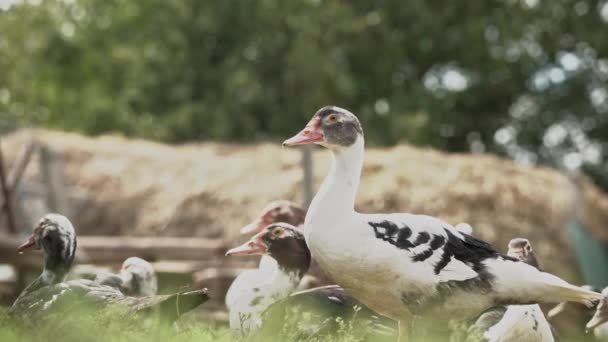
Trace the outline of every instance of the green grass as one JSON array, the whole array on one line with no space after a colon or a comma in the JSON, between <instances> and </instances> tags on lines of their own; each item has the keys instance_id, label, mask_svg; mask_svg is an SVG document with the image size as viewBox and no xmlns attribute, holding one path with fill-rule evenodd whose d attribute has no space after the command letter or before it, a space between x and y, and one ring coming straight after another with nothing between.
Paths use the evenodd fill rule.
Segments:
<instances>
[{"instance_id":1,"label":"green grass","mask_svg":"<svg viewBox=\"0 0 608 342\"><path fill-rule=\"evenodd\" d=\"M143 317L126 312L120 308L103 309L105 310L82 308L77 309L73 308L68 312L56 312L34 322L30 322L25 319L16 319L8 316L4 307L0 311L0 341L18 341L31 342L47 341L78 342L83 341L102 342L174 341L178 342L199 341L235 341L227 326L206 322L199 322L190 320L172 325L163 324L153 317Z\"/></svg>"},{"instance_id":2,"label":"green grass","mask_svg":"<svg viewBox=\"0 0 608 342\"><path fill-rule=\"evenodd\" d=\"M204 321L194 313L186 315L175 324L169 325L150 315L143 316L130 313L123 308L114 307L104 309L73 306L45 316L33 323L25 318L16 319L7 315L7 309L0 307L0 342L39 342L43 341L60 342L163 342L167 341L178 342L223 342L244 340L234 335L226 324ZM307 313L300 312L287 315L283 323L270 329L270 335L258 336L247 341L263 342L297 341L297 331L302 331L301 327L310 323ZM339 328L335 335L305 340L312 342L352 342L375 341L394 341L394 337L386 336L380 340L370 337L356 320L346 322L338 321ZM592 341L592 334L573 338L561 335L561 341ZM447 341L446 337L425 336L416 342Z\"/></svg>"},{"instance_id":3,"label":"green grass","mask_svg":"<svg viewBox=\"0 0 608 342\"><path fill-rule=\"evenodd\" d=\"M183 342L210 342L239 341L238 337L234 335L227 325L215 322L207 322L197 318L196 314L188 314L175 324L171 325L159 321L153 316L145 316L128 313L122 308L109 308L103 309L71 306L67 309L52 313L34 322L29 321L25 318L16 319L7 315L7 308L0 308L0 341L12 342L16 341L31 342L49 341L66 342L140 342L168 341ZM272 330L272 336L259 336L252 340L259 341L292 341L297 340L294 334L297 325L303 325L309 323L304 314L287 320L285 325ZM353 322L339 322L340 328L336 335L315 339L306 339L313 342L355 342L362 341L362 334Z\"/></svg>"}]
</instances>

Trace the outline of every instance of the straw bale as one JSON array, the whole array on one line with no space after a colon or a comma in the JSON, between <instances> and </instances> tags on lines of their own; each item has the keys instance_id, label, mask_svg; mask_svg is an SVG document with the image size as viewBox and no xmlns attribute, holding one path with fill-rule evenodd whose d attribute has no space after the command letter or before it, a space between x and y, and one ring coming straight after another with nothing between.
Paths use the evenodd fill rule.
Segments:
<instances>
[{"instance_id":1,"label":"straw bale","mask_svg":"<svg viewBox=\"0 0 608 342\"><path fill-rule=\"evenodd\" d=\"M277 144L268 143L245 145L202 143L173 146L115 135L87 137L76 134L42 130L20 130L2 138L2 146L9 161L13 161L20 147L33 135L62 158L68 192L84 191L88 196L71 197L72 217L81 234L226 237L237 240L239 228L253 218L270 200L285 199L302 201L301 155L297 149L283 149ZM517 236L530 238L547 267L567 277L574 278L574 259L564 225L574 212L595 236L608 241L608 197L586 178L579 178L581 193L578 197L572 182L560 173L547 168L519 165L511 161L488 155L447 154L433 150L400 145L392 148L368 148L357 206L363 212L412 212L437 216L453 224L467 222L473 226L474 234L494 243L499 249L504 249L508 240ZM320 149L314 153L314 182L318 186L326 174L330 159L329 153ZM28 167L25 182L35 182L40 180L37 166Z\"/></svg>"}]
</instances>

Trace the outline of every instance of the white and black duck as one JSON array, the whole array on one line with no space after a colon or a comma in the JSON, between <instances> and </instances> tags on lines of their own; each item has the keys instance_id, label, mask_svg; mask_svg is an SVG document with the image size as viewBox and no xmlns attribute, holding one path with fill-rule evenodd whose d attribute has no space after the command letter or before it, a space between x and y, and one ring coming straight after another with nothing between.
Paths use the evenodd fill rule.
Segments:
<instances>
[{"instance_id":1,"label":"white and black duck","mask_svg":"<svg viewBox=\"0 0 608 342\"><path fill-rule=\"evenodd\" d=\"M460 318L471 319L489 308L500 305L571 301L594 305L601 299L601 294L572 285L561 279L510 257L502 255L487 243L457 230L449 224L435 217L403 213L385 214L365 214L356 212L354 206L365 154L363 129L357 117L347 110L329 105L320 109L302 131L284 142L285 146L308 144L318 144L329 149L333 156L332 166L320 189L312 201L305 218L304 233L313 257L327 275L356 298L373 310L399 321L400 339L407 340L407 323L413 316L432 316L435 320Z\"/></svg>"},{"instance_id":2,"label":"white and black duck","mask_svg":"<svg viewBox=\"0 0 608 342\"><path fill-rule=\"evenodd\" d=\"M278 200L270 203L263 209L259 216L240 230L242 234L258 233L266 227L271 224L283 222L297 227L303 224L306 211L295 203L287 200ZM229 311L236 299L243 291L247 291L258 284L267 282L269 277L274 273L277 267L275 259L267 255L262 255L260 259L258 268L254 270L246 270L240 273L232 283L227 292L225 298L225 303Z\"/></svg>"},{"instance_id":3,"label":"white and black duck","mask_svg":"<svg viewBox=\"0 0 608 342\"><path fill-rule=\"evenodd\" d=\"M379 317L347 294L337 286L329 286L293 293L301 279L308 270L311 260L310 253L306 245L303 234L294 226L284 223L274 223L265 228L245 243L228 251L226 255L266 255L276 260L276 266L272 272L264 270L262 274L266 277L265 281L253 284L247 288L242 288L229 309L230 327L242 336L250 336L254 334L268 338L283 330L291 317L297 320L303 312L309 313L306 325L300 322L292 325L299 328L288 332L289 336L282 338L297 339L309 338L315 335L330 333L337 330L337 318L344 320L356 318L361 322L373 325L374 331L384 333L397 330L391 329L392 321ZM294 316L290 316L289 312L299 312Z\"/></svg>"},{"instance_id":4,"label":"white and black duck","mask_svg":"<svg viewBox=\"0 0 608 342\"><path fill-rule=\"evenodd\" d=\"M469 330L469 340L474 341L484 340L490 342L551 342L555 341L553 330L546 318L541 308L537 303L530 305L513 305L497 307L486 311L479 317ZM516 238L509 241L507 255L540 269L536 256L529 240L522 238Z\"/></svg>"},{"instance_id":5,"label":"white and black duck","mask_svg":"<svg viewBox=\"0 0 608 342\"><path fill-rule=\"evenodd\" d=\"M256 219L241 229L241 233L257 233L267 226L274 223L285 223L290 224L298 228L302 228L306 214L306 210L299 205L289 200L278 200L270 203L265 207ZM313 259L307 273L298 286L300 290L336 284L326 276ZM236 283L243 282L247 287L252 280L252 275L245 271L236 278L234 284L236 285L230 289L237 289ZM272 267L276 267L276 262L270 257L265 255L260 258L260 269L264 269L265 265ZM228 291L226 298L227 304L231 299L233 291Z\"/></svg>"},{"instance_id":6,"label":"white and black duck","mask_svg":"<svg viewBox=\"0 0 608 342\"><path fill-rule=\"evenodd\" d=\"M9 311L10 314L23 317L30 321L42 319L49 313L85 303L98 306L105 306L113 304L125 307L132 312L142 312L154 311L159 313L161 318L169 321L173 321L183 314L205 302L208 298L206 290L199 290L166 295L139 297L127 296L115 287L100 284L92 280L84 279L64 281L72 265L74 259L77 243L75 231L70 221L64 216L57 214L47 214L41 219L31 235L18 249L19 254L30 248L42 249L44 256L43 270L40 276L25 288L15 301Z\"/></svg>"}]
</instances>

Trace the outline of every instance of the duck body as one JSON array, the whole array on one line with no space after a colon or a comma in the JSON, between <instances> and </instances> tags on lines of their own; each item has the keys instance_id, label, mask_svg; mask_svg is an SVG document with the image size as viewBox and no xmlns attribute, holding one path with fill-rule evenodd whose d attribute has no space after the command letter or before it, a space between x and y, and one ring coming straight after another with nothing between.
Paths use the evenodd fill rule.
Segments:
<instances>
[{"instance_id":1,"label":"duck body","mask_svg":"<svg viewBox=\"0 0 608 342\"><path fill-rule=\"evenodd\" d=\"M262 315L265 310L275 302L287 297L296 290L302 277L294 273L289 273L276 269L275 272L264 272L256 276L255 282L246 286L241 287L240 292L232 298L229 308L229 323L231 328L239 334L245 336L250 334L255 331L262 325L263 321Z\"/></svg>"},{"instance_id":2,"label":"duck body","mask_svg":"<svg viewBox=\"0 0 608 342\"><path fill-rule=\"evenodd\" d=\"M262 255L258 269L247 271L235 279L226 296L226 304L229 310L229 321L231 329L241 336L247 336L257 331L263 323L262 314L270 305L285 298L295 291L300 281L310 266L310 253L305 243L302 235L294 226L283 223L276 223L270 225L254 236L246 243L228 251L226 255Z\"/></svg>"},{"instance_id":3,"label":"duck body","mask_svg":"<svg viewBox=\"0 0 608 342\"><path fill-rule=\"evenodd\" d=\"M529 271L533 269L500 254L483 242L456 230L448 224L430 216L406 214L376 214L370 215L354 213L348 222L340 222L349 231L346 239L341 227L332 230L327 222L322 225L325 229L308 231L307 236L313 257L330 277L364 303L381 314L395 318L416 315L430 315L447 318L464 315L472 316L502 302L511 302L517 299L517 289L502 285L500 276L492 275L495 268L507 269L512 268L512 272ZM492 292L500 292L502 296L493 296ZM537 297L542 296L542 291L538 291ZM498 286L500 290L492 289Z\"/></svg>"},{"instance_id":4,"label":"duck body","mask_svg":"<svg viewBox=\"0 0 608 342\"><path fill-rule=\"evenodd\" d=\"M229 312L240 297L247 293L251 293L253 288L260 288L267 284L269 280L277 270L278 266L275 260L271 257L267 255L262 255L257 269L251 269L241 272L234 280L229 287L225 297L225 304Z\"/></svg>"},{"instance_id":5,"label":"duck body","mask_svg":"<svg viewBox=\"0 0 608 342\"><path fill-rule=\"evenodd\" d=\"M533 305L510 305L506 307L506 310L498 322L491 326L484 334L488 342L551 342L555 341L551 327L548 323L539 305L535 304Z\"/></svg>"},{"instance_id":6,"label":"duck body","mask_svg":"<svg viewBox=\"0 0 608 342\"><path fill-rule=\"evenodd\" d=\"M274 263L260 263L259 273L246 273L237 284L231 285L231 296L226 298L229 309L230 327L240 335L258 338L279 337L290 340L298 340L307 339L337 332L339 328L338 317L343 322L356 320L358 327L360 322L373 327L374 335L395 332L393 322L379 316L348 294L340 287L335 285L322 287L296 292L297 286L308 269L311 261L310 252L304 240L303 234L294 226L284 223L273 223L254 236L247 242L228 251L226 255L245 255L260 254L273 259ZM305 322L299 321L303 316L307 317ZM245 276L253 281L247 284Z\"/></svg>"},{"instance_id":7,"label":"duck body","mask_svg":"<svg viewBox=\"0 0 608 342\"><path fill-rule=\"evenodd\" d=\"M354 206L364 160L364 146L363 131L357 117L342 108L330 106L320 109L301 132L283 143L288 146L312 143L319 144L331 150L333 157L331 168L310 206L305 219L304 228L307 243L313 257L329 277L372 310L399 321L399 331L407 331L406 322L413 316L431 316L435 319L450 319L467 320L494 306L543 302L577 301L591 306L601 299L600 294L571 285L557 277L499 253L485 242L458 231L450 225L434 217L402 213L386 214L363 214L355 211Z\"/></svg>"}]
</instances>

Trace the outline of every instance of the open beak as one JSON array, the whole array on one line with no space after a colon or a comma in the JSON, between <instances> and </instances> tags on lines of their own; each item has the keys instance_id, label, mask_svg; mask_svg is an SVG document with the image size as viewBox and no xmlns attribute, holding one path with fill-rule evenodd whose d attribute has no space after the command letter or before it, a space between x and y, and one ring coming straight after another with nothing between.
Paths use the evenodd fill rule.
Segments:
<instances>
[{"instance_id":1,"label":"open beak","mask_svg":"<svg viewBox=\"0 0 608 342\"><path fill-rule=\"evenodd\" d=\"M324 136L319 127L320 121L316 116L308 123L304 129L294 136L284 141L283 144L284 147L316 143L320 143L324 141Z\"/></svg>"},{"instance_id":2,"label":"open beak","mask_svg":"<svg viewBox=\"0 0 608 342\"><path fill-rule=\"evenodd\" d=\"M34 235L29 236L25 242L23 242L19 247L18 245L17 251L19 254L23 254L24 250L28 249L34 246L36 250L37 249L41 249L36 245L36 243Z\"/></svg>"},{"instance_id":3,"label":"open beak","mask_svg":"<svg viewBox=\"0 0 608 342\"><path fill-rule=\"evenodd\" d=\"M245 243L237 247L231 249L226 252L226 256L233 255L261 255L267 252L267 246L264 242L262 238L262 234L260 233L253 237Z\"/></svg>"}]
</instances>

